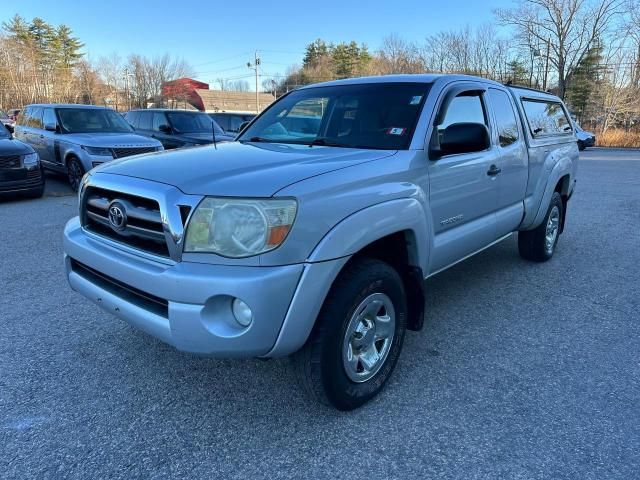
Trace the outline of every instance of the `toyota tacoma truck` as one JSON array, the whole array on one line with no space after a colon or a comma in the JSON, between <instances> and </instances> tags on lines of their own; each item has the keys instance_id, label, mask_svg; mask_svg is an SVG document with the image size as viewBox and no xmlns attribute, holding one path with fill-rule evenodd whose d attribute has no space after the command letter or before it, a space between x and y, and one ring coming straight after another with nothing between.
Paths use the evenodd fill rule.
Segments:
<instances>
[{"instance_id":1,"label":"toyota tacoma truck","mask_svg":"<svg viewBox=\"0 0 640 480\"><path fill-rule=\"evenodd\" d=\"M107 311L180 350L208 356L272 358L290 355L301 384L315 399L345 411L366 403L384 387L398 361L406 332L422 329L424 314L424 280L516 233L521 257L541 263L553 256L576 182L578 151L573 125L562 100L545 92L508 86L480 78L455 75L398 75L343 80L307 86L286 94L255 118L232 143L177 151L152 153L102 164L84 176L79 189L79 216L69 221L64 230L64 255L69 285Z\"/></svg>"}]
</instances>

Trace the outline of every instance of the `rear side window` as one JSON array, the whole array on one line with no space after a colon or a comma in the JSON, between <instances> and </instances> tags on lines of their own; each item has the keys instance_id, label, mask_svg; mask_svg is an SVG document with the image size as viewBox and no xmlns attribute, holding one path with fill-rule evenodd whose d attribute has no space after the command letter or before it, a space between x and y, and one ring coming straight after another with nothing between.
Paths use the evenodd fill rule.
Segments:
<instances>
[{"instance_id":1,"label":"rear side window","mask_svg":"<svg viewBox=\"0 0 640 480\"><path fill-rule=\"evenodd\" d=\"M152 116L153 116L152 112L139 112L139 121L138 128L144 130L151 130L152 128Z\"/></svg>"},{"instance_id":2,"label":"rear side window","mask_svg":"<svg viewBox=\"0 0 640 480\"><path fill-rule=\"evenodd\" d=\"M213 115L212 117L214 120L223 130L228 131L230 128L230 123L229 118L231 117L224 115Z\"/></svg>"},{"instance_id":3,"label":"rear side window","mask_svg":"<svg viewBox=\"0 0 640 480\"><path fill-rule=\"evenodd\" d=\"M40 107L34 107L30 112L29 116L26 120L26 125L33 128L41 129L43 128L42 119L43 109Z\"/></svg>"},{"instance_id":4,"label":"rear side window","mask_svg":"<svg viewBox=\"0 0 640 480\"><path fill-rule=\"evenodd\" d=\"M518 125L513 105L507 93L493 88L489 88L489 99L493 108L499 139L500 146L504 147L515 143L519 137Z\"/></svg>"},{"instance_id":5,"label":"rear side window","mask_svg":"<svg viewBox=\"0 0 640 480\"><path fill-rule=\"evenodd\" d=\"M535 136L556 135L570 133L572 129L570 122L560 102L556 102L539 100L532 100L524 99L522 103L527 119L531 133Z\"/></svg>"}]
</instances>

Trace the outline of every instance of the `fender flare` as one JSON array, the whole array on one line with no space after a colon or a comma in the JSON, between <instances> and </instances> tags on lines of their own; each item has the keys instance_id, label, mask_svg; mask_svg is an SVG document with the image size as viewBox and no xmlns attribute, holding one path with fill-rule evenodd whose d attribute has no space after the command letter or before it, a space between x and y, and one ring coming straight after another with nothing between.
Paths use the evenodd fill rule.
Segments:
<instances>
[{"instance_id":1,"label":"fender flare","mask_svg":"<svg viewBox=\"0 0 640 480\"><path fill-rule=\"evenodd\" d=\"M404 198L380 203L358 211L342 220L327 233L316 246L308 258L306 262L320 262L353 255L366 246L386 236L402 231L409 231L409 263L414 266L420 267L423 271L427 271L431 241L429 231L427 213L419 201L414 198Z\"/></svg>"},{"instance_id":2,"label":"fender flare","mask_svg":"<svg viewBox=\"0 0 640 480\"><path fill-rule=\"evenodd\" d=\"M535 228L541 224L547 212L547 208L550 202L556 186L559 180L563 177L572 173L572 160L568 157L564 156L554 165L547 177L547 180L541 200L537 206L536 213L532 220L523 222L520 229L523 230L530 230Z\"/></svg>"}]
</instances>

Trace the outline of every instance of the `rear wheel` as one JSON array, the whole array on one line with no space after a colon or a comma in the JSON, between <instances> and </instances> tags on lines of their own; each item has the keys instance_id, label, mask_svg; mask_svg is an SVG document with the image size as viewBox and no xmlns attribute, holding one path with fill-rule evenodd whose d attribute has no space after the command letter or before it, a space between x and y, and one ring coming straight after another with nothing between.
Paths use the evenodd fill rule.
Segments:
<instances>
[{"instance_id":1,"label":"rear wheel","mask_svg":"<svg viewBox=\"0 0 640 480\"><path fill-rule=\"evenodd\" d=\"M558 192L554 192L548 210L542 223L536 229L518 232L518 242L519 252L522 257L528 260L539 262L543 262L548 260L553 256L558 240L560 233L564 211L562 199Z\"/></svg>"},{"instance_id":2,"label":"rear wheel","mask_svg":"<svg viewBox=\"0 0 640 480\"><path fill-rule=\"evenodd\" d=\"M293 356L293 360L297 375L304 388L312 398L341 410L351 410L364 404L380 392L391 375L400 355L406 329L407 309L403 282L396 270L387 264L378 260L364 258L352 262L339 276L328 295L322 308L311 336L303 348Z\"/></svg>"},{"instance_id":3,"label":"rear wheel","mask_svg":"<svg viewBox=\"0 0 640 480\"><path fill-rule=\"evenodd\" d=\"M75 157L71 157L67 163L67 174L69 182L73 190L77 191L79 187L85 172L83 167L79 160Z\"/></svg>"}]
</instances>

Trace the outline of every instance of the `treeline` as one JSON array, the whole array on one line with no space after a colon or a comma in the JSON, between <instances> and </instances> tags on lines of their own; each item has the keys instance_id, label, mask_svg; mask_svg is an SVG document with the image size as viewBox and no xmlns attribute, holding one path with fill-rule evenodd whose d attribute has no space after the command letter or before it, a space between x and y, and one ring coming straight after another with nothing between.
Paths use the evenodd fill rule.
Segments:
<instances>
[{"instance_id":1,"label":"treeline","mask_svg":"<svg viewBox=\"0 0 640 480\"><path fill-rule=\"evenodd\" d=\"M17 15L3 24L0 33L0 108L7 109L37 102L102 104L123 110L133 107L145 107L149 101L161 101L161 86L163 82L192 74L192 69L184 60L174 59L167 55L155 58L149 58L134 54L123 60L116 55L91 61L83 51L84 45L66 25L52 25L39 18L28 21Z\"/></svg>"},{"instance_id":2,"label":"treeline","mask_svg":"<svg viewBox=\"0 0 640 480\"><path fill-rule=\"evenodd\" d=\"M610 127L638 128L640 121L640 5L637 0L519 0L513 8L495 11L496 24L438 32L418 42L408 41L395 34L384 38L378 50L371 52L366 45L351 43L332 44L320 39L308 45L301 65L290 69L284 76L277 76L277 92L282 93L303 84L362 75L377 75L395 73L457 73L481 76L503 82L552 91L565 99L580 122L606 133Z\"/></svg>"}]
</instances>

